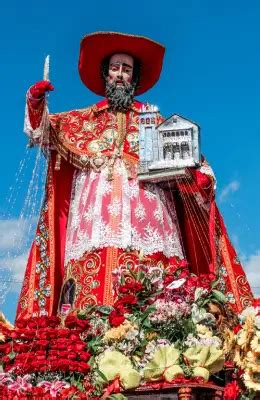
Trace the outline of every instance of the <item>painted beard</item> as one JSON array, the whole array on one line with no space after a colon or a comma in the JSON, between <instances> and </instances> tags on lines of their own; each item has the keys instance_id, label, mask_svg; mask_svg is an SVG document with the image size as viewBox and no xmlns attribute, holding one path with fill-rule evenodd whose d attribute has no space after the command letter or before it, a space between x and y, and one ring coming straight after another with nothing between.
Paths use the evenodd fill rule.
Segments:
<instances>
[{"instance_id":1,"label":"painted beard","mask_svg":"<svg viewBox=\"0 0 260 400\"><path fill-rule=\"evenodd\" d=\"M134 94L136 86L136 83L129 83L119 80L123 83L119 86L117 86L117 81L110 83L107 80L106 83L105 92L110 106L113 111L116 111L125 112L129 109L132 104L134 100Z\"/></svg>"}]
</instances>

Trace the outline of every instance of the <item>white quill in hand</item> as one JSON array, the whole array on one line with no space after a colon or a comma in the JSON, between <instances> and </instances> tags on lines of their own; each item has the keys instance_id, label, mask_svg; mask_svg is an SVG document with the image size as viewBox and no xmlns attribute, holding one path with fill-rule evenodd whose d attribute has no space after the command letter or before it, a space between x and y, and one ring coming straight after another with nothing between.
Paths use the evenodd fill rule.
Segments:
<instances>
[{"instance_id":1,"label":"white quill in hand","mask_svg":"<svg viewBox=\"0 0 260 400\"><path fill-rule=\"evenodd\" d=\"M44 65L43 80L49 81L50 79L49 80L50 59L50 55L47 55L45 59Z\"/></svg>"}]
</instances>

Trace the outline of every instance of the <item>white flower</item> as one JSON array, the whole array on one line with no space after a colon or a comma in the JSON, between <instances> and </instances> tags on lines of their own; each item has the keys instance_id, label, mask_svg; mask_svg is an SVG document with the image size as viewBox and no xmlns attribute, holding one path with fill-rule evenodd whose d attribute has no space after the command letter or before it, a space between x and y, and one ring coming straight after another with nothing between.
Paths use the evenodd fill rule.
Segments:
<instances>
[{"instance_id":1,"label":"white flower","mask_svg":"<svg viewBox=\"0 0 260 400\"><path fill-rule=\"evenodd\" d=\"M141 202L139 202L136 207L134 211L135 215L135 216L139 221L143 221L145 218L146 217L146 213L145 208Z\"/></svg>"},{"instance_id":2,"label":"white flower","mask_svg":"<svg viewBox=\"0 0 260 400\"><path fill-rule=\"evenodd\" d=\"M112 185L110 181L105 180L104 179L100 185L100 190L103 195L107 195L107 194L111 193L112 189Z\"/></svg>"},{"instance_id":3,"label":"white flower","mask_svg":"<svg viewBox=\"0 0 260 400\"><path fill-rule=\"evenodd\" d=\"M154 199L155 198L156 198L155 188L153 184L146 184L144 188L144 193L146 198L150 201Z\"/></svg>"},{"instance_id":4,"label":"white flower","mask_svg":"<svg viewBox=\"0 0 260 400\"><path fill-rule=\"evenodd\" d=\"M207 313L205 309L203 309L199 308L197 304L194 303L192 306L192 320L195 324L199 323L203 321L211 322L215 322L215 318L212 313Z\"/></svg>"},{"instance_id":5,"label":"white flower","mask_svg":"<svg viewBox=\"0 0 260 400\"><path fill-rule=\"evenodd\" d=\"M94 213L94 206L92 205L90 205L84 213L83 216L84 219L88 222L92 221Z\"/></svg>"},{"instance_id":6,"label":"white flower","mask_svg":"<svg viewBox=\"0 0 260 400\"><path fill-rule=\"evenodd\" d=\"M254 320L258 313L258 307L255 307L255 308L252 306L246 308L240 313L239 318L242 323L246 320L247 316L251 316Z\"/></svg>"},{"instance_id":7,"label":"white flower","mask_svg":"<svg viewBox=\"0 0 260 400\"><path fill-rule=\"evenodd\" d=\"M154 212L153 213L154 217L156 220L157 221L162 224L163 224L164 220L163 217L163 213L162 208L158 205Z\"/></svg>"},{"instance_id":8,"label":"white flower","mask_svg":"<svg viewBox=\"0 0 260 400\"><path fill-rule=\"evenodd\" d=\"M196 288L194 297L195 303L198 300L204 295L208 293L208 290L200 287L199 287L197 288Z\"/></svg>"},{"instance_id":9,"label":"white flower","mask_svg":"<svg viewBox=\"0 0 260 400\"><path fill-rule=\"evenodd\" d=\"M109 214L116 217L117 215L118 217L121 211L121 204L119 199L115 198L112 202L112 203L107 206Z\"/></svg>"},{"instance_id":10,"label":"white flower","mask_svg":"<svg viewBox=\"0 0 260 400\"><path fill-rule=\"evenodd\" d=\"M136 198L139 192L139 186L137 181L136 180L132 180L131 184L130 182L128 188L128 189L126 193L127 193L130 199Z\"/></svg>"}]
</instances>

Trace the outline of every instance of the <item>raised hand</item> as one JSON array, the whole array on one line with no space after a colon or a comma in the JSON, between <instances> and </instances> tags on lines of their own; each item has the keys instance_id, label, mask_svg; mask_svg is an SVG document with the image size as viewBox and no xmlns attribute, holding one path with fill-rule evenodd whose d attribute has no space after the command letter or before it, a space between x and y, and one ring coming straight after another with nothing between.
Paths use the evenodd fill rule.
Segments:
<instances>
[{"instance_id":1,"label":"raised hand","mask_svg":"<svg viewBox=\"0 0 260 400\"><path fill-rule=\"evenodd\" d=\"M55 90L54 89L54 86L48 81L43 80L38 82L37 82L32 86L31 86L29 90L29 94L35 99L39 99L44 97L46 92Z\"/></svg>"}]
</instances>

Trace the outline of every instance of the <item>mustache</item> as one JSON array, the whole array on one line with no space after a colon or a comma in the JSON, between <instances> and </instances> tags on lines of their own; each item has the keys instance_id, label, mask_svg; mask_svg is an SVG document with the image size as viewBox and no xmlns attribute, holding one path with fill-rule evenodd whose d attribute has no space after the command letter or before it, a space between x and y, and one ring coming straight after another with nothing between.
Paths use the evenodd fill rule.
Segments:
<instances>
[{"instance_id":1,"label":"mustache","mask_svg":"<svg viewBox=\"0 0 260 400\"><path fill-rule=\"evenodd\" d=\"M111 86L111 88L118 89L123 88L127 91L131 91L132 87L132 84L123 80L124 79L117 78L114 82L110 84ZM120 83L122 85L118 86L116 86Z\"/></svg>"},{"instance_id":2,"label":"mustache","mask_svg":"<svg viewBox=\"0 0 260 400\"><path fill-rule=\"evenodd\" d=\"M136 84L127 82L122 79L117 78L114 82L110 83L106 80L106 96L109 102L111 109L117 111L127 111L133 103ZM120 83L120 86L118 86L118 83Z\"/></svg>"}]
</instances>

